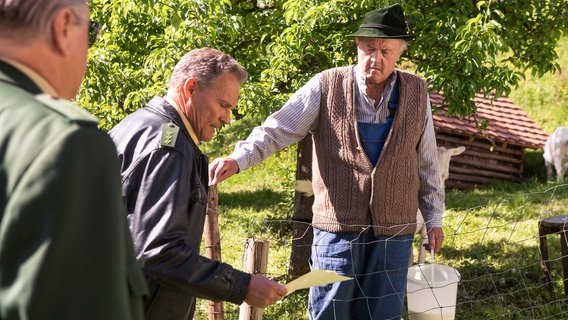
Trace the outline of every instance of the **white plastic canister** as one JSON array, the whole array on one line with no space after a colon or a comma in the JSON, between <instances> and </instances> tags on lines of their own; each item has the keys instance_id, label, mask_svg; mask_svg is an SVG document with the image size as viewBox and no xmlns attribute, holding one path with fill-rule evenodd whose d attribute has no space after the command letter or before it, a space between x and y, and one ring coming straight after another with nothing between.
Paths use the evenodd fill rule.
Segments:
<instances>
[{"instance_id":1,"label":"white plastic canister","mask_svg":"<svg viewBox=\"0 0 568 320\"><path fill-rule=\"evenodd\" d=\"M409 268L407 279L407 301L409 318L413 320L453 320L455 317L455 309L457 297L457 290L460 279L460 273L455 269L448 266L437 264L418 264Z\"/></svg>"}]
</instances>

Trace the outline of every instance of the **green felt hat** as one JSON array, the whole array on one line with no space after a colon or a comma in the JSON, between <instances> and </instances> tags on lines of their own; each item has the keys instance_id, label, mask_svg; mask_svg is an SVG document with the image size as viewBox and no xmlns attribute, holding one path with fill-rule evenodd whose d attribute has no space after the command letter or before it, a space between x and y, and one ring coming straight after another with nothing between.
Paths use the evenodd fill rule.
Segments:
<instances>
[{"instance_id":1,"label":"green felt hat","mask_svg":"<svg viewBox=\"0 0 568 320\"><path fill-rule=\"evenodd\" d=\"M346 36L351 37L387 38L400 39L406 39L410 40L415 38L416 36L408 33L408 27L404 17L403 10L399 4L395 4L388 7L371 11L366 13L358 31L352 34Z\"/></svg>"}]
</instances>

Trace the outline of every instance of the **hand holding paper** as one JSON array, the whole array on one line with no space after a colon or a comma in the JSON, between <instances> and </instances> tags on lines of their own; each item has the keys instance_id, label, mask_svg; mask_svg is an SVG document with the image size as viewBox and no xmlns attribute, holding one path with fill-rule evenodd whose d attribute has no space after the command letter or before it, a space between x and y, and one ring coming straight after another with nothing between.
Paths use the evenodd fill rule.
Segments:
<instances>
[{"instance_id":1,"label":"hand holding paper","mask_svg":"<svg viewBox=\"0 0 568 320\"><path fill-rule=\"evenodd\" d=\"M292 281L285 285L288 291L287 296L291 293L296 290L308 288L314 286L324 285L330 283L348 280L353 279L345 276L338 275L335 271L327 270L314 270Z\"/></svg>"}]
</instances>

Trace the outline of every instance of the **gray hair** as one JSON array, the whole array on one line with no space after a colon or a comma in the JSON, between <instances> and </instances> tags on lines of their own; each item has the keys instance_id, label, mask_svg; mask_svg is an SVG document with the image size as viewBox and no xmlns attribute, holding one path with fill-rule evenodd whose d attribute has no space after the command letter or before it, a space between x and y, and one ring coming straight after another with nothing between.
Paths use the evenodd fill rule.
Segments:
<instances>
[{"instance_id":1,"label":"gray hair","mask_svg":"<svg viewBox=\"0 0 568 320\"><path fill-rule=\"evenodd\" d=\"M408 47L409 41L405 39L403 39L401 47L401 52L405 51Z\"/></svg>"},{"instance_id":2,"label":"gray hair","mask_svg":"<svg viewBox=\"0 0 568 320\"><path fill-rule=\"evenodd\" d=\"M231 72L238 80L241 84L246 81L248 77L248 73L245 68L229 55L213 48L205 47L204 48L194 49L185 54L176 65L172 74L169 85L169 89L177 88L185 83L188 78L195 77L199 85L205 88L209 87L214 80L227 72Z\"/></svg>"},{"instance_id":3,"label":"gray hair","mask_svg":"<svg viewBox=\"0 0 568 320\"><path fill-rule=\"evenodd\" d=\"M57 11L62 8L71 7L78 7L89 2L85 0L0 0L0 37L16 37L26 39L33 37L50 39L52 36L52 29L50 25ZM81 24L81 17L76 13L75 16Z\"/></svg>"}]
</instances>

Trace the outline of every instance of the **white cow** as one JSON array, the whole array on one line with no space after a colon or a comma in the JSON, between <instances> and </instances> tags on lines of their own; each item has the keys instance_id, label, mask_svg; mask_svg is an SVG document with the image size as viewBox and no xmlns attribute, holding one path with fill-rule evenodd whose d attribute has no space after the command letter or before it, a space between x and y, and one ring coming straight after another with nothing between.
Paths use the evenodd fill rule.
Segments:
<instances>
[{"instance_id":1,"label":"white cow","mask_svg":"<svg viewBox=\"0 0 568 320\"><path fill-rule=\"evenodd\" d=\"M553 167L556 171L557 182L562 182L565 174L568 168L568 127L559 127L550 135L545 144L543 156L547 171L547 181L552 181Z\"/></svg>"}]
</instances>

